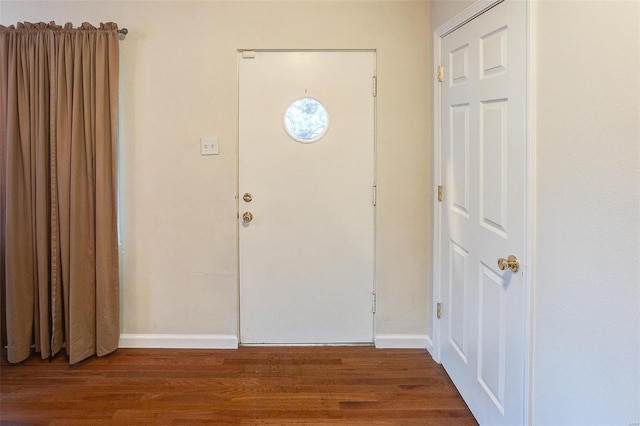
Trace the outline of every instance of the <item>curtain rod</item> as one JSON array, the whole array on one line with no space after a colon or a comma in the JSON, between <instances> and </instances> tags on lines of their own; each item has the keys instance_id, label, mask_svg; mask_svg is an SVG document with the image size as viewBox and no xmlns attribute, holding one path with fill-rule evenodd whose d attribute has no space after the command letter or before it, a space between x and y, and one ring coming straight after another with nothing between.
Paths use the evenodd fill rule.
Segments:
<instances>
[{"instance_id":1,"label":"curtain rod","mask_svg":"<svg viewBox=\"0 0 640 426\"><path fill-rule=\"evenodd\" d=\"M126 28L122 28L117 31L119 35L119 40L123 40L125 39L127 34L128 34L128 29Z\"/></svg>"}]
</instances>

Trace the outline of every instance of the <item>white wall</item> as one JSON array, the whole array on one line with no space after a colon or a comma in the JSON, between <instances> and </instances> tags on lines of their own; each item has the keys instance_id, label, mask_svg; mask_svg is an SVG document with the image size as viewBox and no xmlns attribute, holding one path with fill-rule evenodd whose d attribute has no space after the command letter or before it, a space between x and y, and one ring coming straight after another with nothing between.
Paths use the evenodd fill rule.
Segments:
<instances>
[{"instance_id":1,"label":"white wall","mask_svg":"<svg viewBox=\"0 0 640 426\"><path fill-rule=\"evenodd\" d=\"M430 17L430 22L432 30L434 30L476 2L473 0L431 0Z\"/></svg>"},{"instance_id":2,"label":"white wall","mask_svg":"<svg viewBox=\"0 0 640 426\"><path fill-rule=\"evenodd\" d=\"M237 164L237 49L378 49L378 188L376 266L378 301L376 320L377 333L400 337L407 335L425 336L430 328L430 278L431 189L429 129L430 113L428 2L405 1L321 2L233 1L87 1L1 1L0 23L7 25L22 21L92 22L115 21L130 32L121 44L121 128L120 132L122 229L122 332L126 334L236 336L238 327L238 295L236 206ZM220 137L220 156L200 157L199 136L216 135Z\"/></svg>"},{"instance_id":3,"label":"white wall","mask_svg":"<svg viewBox=\"0 0 640 426\"><path fill-rule=\"evenodd\" d=\"M534 289L535 299L533 377L533 416L536 424L625 425L640 421L640 19L640 2L589 1L585 2L540 2L535 4L534 33L536 86L535 101L536 134L535 141L537 190Z\"/></svg>"},{"instance_id":4,"label":"white wall","mask_svg":"<svg viewBox=\"0 0 640 426\"><path fill-rule=\"evenodd\" d=\"M542 425L627 425L640 423L640 36L640 3L631 1L533 1L532 6L532 122L535 188L534 192L533 290L531 401L532 423ZM473 3L466 1L439 1L431 3L431 23L433 30Z\"/></svg>"}]
</instances>

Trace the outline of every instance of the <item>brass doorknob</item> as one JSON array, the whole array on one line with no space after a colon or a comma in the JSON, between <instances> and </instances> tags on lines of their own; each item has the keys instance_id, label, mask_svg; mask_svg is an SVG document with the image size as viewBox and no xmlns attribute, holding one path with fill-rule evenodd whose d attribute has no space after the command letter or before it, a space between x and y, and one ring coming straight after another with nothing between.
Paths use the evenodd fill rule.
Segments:
<instances>
[{"instance_id":1,"label":"brass doorknob","mask_svg":"<svg viewBox=\"0 0 640 426\"><path fill-rule=\"evenodd\" d=\"M519 262L515 255L509 255L507 259L501 258L499 258L497 262L498 266L499 269L504 271L505 270L509 269L514 273L519 271Z\"/></svg>"},{"instance_id":2,"label":"brass doorknob","mask_svg":"<svg viewBox=\"0 0 640 426\"><path fill-rule=\"evenodd\" d=\"M246 202L251 202L252 200L252 195L249 193L245 193L243 196L243 200Z\"/></svg>"},{"instance_id":3,"label":"brass doorknob","mask_svg":"<svg viewBox=\"0 0 640 426\"><path fill-rule=\"evenodd\" d=\"M253 217L252 213L248 212L245 212L242 217L243 223L247 224L252 221Z\"/></svg>"}]
</instances>

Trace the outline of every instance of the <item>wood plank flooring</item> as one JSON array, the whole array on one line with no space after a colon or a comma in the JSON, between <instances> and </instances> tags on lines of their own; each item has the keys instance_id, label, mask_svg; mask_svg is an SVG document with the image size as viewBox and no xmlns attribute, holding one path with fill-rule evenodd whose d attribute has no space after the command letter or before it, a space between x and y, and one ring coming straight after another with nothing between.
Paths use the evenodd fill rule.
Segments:
<instances>
[{"instance_id":1,"label":"wood plank flooring","mask_svg":"<svg viewBox=\"0 0 640 426\"><path fill-rule=\"evenodd\" d=\"M51 360L41 360L35 356L18 365L9 365L3 352L0 374L0 424L16 424L94 425L111 424L141 425L154 424L280 424L455 425L473 425L477 424L442 367L436 364L424 350L389 350L366 347L243 347L234 350L121 349L107 357L90 359L70 367L63 355Z\"/></svg>"}]
</instances>

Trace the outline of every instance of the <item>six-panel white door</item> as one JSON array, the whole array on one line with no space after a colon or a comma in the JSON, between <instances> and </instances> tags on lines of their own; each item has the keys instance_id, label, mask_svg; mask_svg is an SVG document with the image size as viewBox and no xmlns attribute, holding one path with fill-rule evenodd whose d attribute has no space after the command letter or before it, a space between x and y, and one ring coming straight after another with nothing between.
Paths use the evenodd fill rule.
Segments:
<instances>
[{"instance_id":1,"label":"six-panel white door","mask_svg":"<svg viewBox=\"0 0 640 426\"><path fill-rule=\"evenodd\" d=\"M480 424L493 425L516 425L524 423L525 389L525 292L523 276L526 228L526 3L507 0L442 38L441 54L444 70L441 97L444 200L441 207L442 227L441 265L442 283L441 361ZM520 260L520 270L516 272L499 270L496 260L515 255Z\"/></svg>"},{"instance_id":2,"label":"six-panel white door","mask_svg":"<svg viewBox=\"0 0 640 426\"><path fill-rule=\"evenodd\" d=\"M374 178L374 101L372 81L375 74L375 52L262 52L241 53L239 60L239 201L240 311L240 341L246 344L370 343L373 339L374 207L372 201ZM313 142L300 142L289 136L283 126L283 115L290 104L300 98L313 98L323 105L329 115L329 125L324 136ZM252 213L251 222L243 223L242 218L245 212ZM251 194L251 201L244 201L245 194Z\"/></svg>"}]
</instances>

